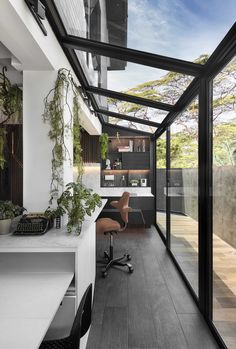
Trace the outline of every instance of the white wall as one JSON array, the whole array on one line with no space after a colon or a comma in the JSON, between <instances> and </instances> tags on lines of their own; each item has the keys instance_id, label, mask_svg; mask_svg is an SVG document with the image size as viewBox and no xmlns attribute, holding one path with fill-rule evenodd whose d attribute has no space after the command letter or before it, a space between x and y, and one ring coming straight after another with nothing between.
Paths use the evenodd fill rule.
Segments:
<instances>
[{"instance_id":1,"label":"white wall","mask_svg":"<svg viewBox=\"0 0 236 349\"><path fill-rule=\"evenodd\" d=\"M0 0L0 40L12 53L21 63L23 71L41 71L58 70L61 68L67 68L73 72L72 68L69 63L48 22L44 19L43 23L47 30L48 35L45 37L40 28L28 8L24 0ZM101 133L101 125L97 117L92 114L81 98L82 114L82 123L87 132L94 135L97 135ZM75 81L77 81L76 77L74 75Z\"/></svg>"},{"instance_id":2,"label":"white wall","mask_svg":"<svg viewBox=\"0 0 236 349\"><path fill-rule=\"evenodd\" d=\"M54 71L33 72L25 71L23 75L23 87L24 85L23 102L24 117L23 128L23 140L24 144L23 149L23 161L24 165L23 170L23 199L24 207L31 211L44 211L47 207L50 196L51 166L51 160L52 142L49 141L48 134L49 128L47 124L43 123L42 116L44 109L43 98L52 87L58 73Z\"/></svg>"},{"instance_id":3,"label":"white wall","mask_svg":"<svg viewBox=\"0 0 236 349\"><path fill-rule=\"evenodd\" d=\"M53 86L56 79L58 69L62 68L66 68L73 71L48 22L44 19L43 23L47 30L48 35L45 37L43 33L23 0L0 0L0 40L7 48L19 61L23 70L23 159L24 163L23 184L23 202L25 207L30 211L38 211L46 209L48 205L51 176L51 156L52 144L48 137L48 125L44 125L42 116L44 108L43 100ZM101 134L101 125L98 118L93 115L81 98L80 100L81 108L81 123L88 133L96 135ZM73 171L69 163L65 162L63 167L65 184L73 179ZM71 140L69 140L70 146L72 148Z\"/></svg>"}]
</instances>

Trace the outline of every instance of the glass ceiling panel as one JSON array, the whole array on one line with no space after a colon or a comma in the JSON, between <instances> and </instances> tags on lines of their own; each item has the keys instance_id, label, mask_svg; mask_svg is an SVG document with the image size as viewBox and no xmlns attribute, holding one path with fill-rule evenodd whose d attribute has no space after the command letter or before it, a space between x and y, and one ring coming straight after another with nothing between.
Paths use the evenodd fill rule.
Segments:
<instances>
[{"instance_id":1,"label":"glass ceiling panel","mask_svg":"<svg viewBox=\"0 0 236 349\"><path fill-rule=\"evenodd\" d=\"M190 61L193 61L204 55L202 62L204 63L209 55L213 52L216 47L226 34L235 21L235 0L231 0L223 1L219 0L197 1L181 0L183 1L170 0L166 1L144 0L54 0L62 19L66 29L69 34L139 50L182 59Z\"/></svg>"},{"instance_id":2,"label":"glass ceiling panel","mask_svg":"<svg viewBox=\"0 0 236 349\"><path fill-rule=\"evenodd\" d=\"M87 78L91 85L120 92L131 95L169 104L175 104L180 97L189 85L194 77L174 72L170 72L163 70L107 57L98 55L92 55L91 53L87 53L87 64L85 68L87 74ZM83 52L76 50L76 53L79 58L86 56Z\"/></svg>"},{"instance_id":3,"label":"glass ceiling panel","mask_svg":"<svg viewBox=\"0 0 236 349\"><path fill-rule=\"evenodd\" d=\"M117 113L134 117L139 118L146 120L153 121L157 123L161 123L168 113L169 112L137 104L119 100L113 98L109 98L102 96L101 96L94 94L95 99L97 102L100 109L106 110Z\"/></svg>"},{"instance_id":4,"label":"glass ceiling panel","mask_svg":"<svg viewBox=\"0 0 236 349\"><path fill-rule=\"evenodd\" d=\"M111 117L109 115L108 119L108 123L113 125L122 126L128 128L145 132L153 133L158 129L152 126L145 125L130 121L118 119L119 118Z\"/></svg>"}]
</instances>

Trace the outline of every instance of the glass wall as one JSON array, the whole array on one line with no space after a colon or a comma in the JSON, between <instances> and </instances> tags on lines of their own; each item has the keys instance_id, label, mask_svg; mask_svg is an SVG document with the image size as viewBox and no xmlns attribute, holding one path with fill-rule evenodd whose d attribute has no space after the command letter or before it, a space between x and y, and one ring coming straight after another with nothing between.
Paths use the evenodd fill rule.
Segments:
<instances>
[{"instance_id":1,"label":"glass wall","mask_svg":"<svg viewBox=\"0 0 236 349\"><path fill-rule=\"evenodd\" d=\"M202 53L211 54L229 27L232 26L235 20L235 3L233 0L221 1L217 1L216 11L213 11L214 1L181 1L123 0L55 0L56 5L65 27L68 34L78 36L129 48L187 60L201 59ZM214 24L217 23L217 31Z\"/></svg>"},{"instance_id":2,"label":"glass wall","mask_svg":"<svg viewBox=\"0 0 236 349\"><path fill-rule=\"evenodd\" d=\"M236 94L236 58L234 58L213 81L213 320L216 327L229 349L236 348L236 214L236 114L235 110Z\"/></svg>"},{"instance_id":3,"label":"glass wall","mask_svg":"<svg viewBox=\"0 0 236 349\"><path fill-rule=\"evenodd\" d=\"M166 238L167 225L166 227L167 219L166 204L167 186L166 169L167 171L166 156L166 148L167 136L167 132L164 132L160 138L156 142L156 222L159 228L162 232Z\"/></svg>"},{"instance_id":4,"label":"glass wall","mask_svg":"<svg viewBox=\"0 0 236 349\"><path fill-rule=\"evenodd\" d=\"M170 137L170 161L169 182L168 195L170 199L170 227L171 249L177 261L188 280L194 291L198 296L198 99L195 99L184 112L180 114L171 126Z\"/></svg>"}]
</instances>

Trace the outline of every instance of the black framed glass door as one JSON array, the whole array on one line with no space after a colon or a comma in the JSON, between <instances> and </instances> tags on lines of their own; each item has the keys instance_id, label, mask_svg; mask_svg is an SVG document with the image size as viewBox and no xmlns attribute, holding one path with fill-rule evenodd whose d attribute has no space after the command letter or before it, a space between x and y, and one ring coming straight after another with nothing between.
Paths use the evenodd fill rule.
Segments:
<instances>
[{"instance_id":1,"label":"black framed glass door","mask_svg":"<svg viewBox=\"0 0 236 349\"><path fill-rule=\"evenodd\" d=\"M166 130L156 142L156 224L166 239L167 231L167 195L168 191L167 182L167 132Z\"/></svg>"}]
</instances>

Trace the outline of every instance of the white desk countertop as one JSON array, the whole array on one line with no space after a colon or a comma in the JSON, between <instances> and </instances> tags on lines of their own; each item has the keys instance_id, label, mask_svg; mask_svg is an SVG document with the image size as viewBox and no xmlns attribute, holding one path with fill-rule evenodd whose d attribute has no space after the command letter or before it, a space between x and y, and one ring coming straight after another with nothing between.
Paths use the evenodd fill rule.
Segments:
<instances>
[{"instance_id":1,"label":"white desk countertop","mask_svg":"<svg viewBox=\"0 0 236 349\"><path fill-rule=\"evenodd\" d=\"M75 274L76 281L78 277L78 272L77 267L84 268L81 264L71 271L67 269L68 260L64 262L66 265L65 270L50 270L50 268L46 268L41 269L41 264L35 266L28 262L27 264L29 253L21 265L23 259L19 259L19 264L15 263L9 254L22 255L29 252L49 252L49 258L51 252L58 252L62 253L73 252L77 253L84 258L84 249L89 242L89 238L94 230L94 240L95 238L95 222L107 201L103 198L101 208L97 207L91 216L86 218L82 226L82 231L80 235L68 234L65 227L58 229L52 229L43 235L37 236L26 236L0 235L0 254L1 254L0 267L0 349L37 349L44 337ZM44 259L45 263L48 261Z\"/></svg>"},{"instance_id":2,"label":"white desk countertop","mask_svg":"<svg viewBox=\"0 0 236 349\"><path fill-rule=\"evenodd\" d=\"M62 227L61 229L57 229L53 228L43 235L33 236L15 236L11 234L9 235L0 235L0 252L26 252L30 250L32 252L48 252L52 251L61 252L74 252L78 250L81 243L86 234L90 232L91 223L95 221L99 215L108 200L102 198L102 206L99 208L97 207L91 216L86 218L82 225L82 230L80 235L78 236L72 233L70 234L67 233L66 227Z\"/></svg>"},{"instance_id":3,"label":"white desk countertop","mask_svg":"<svg viewBox=\"0 0 236 349\"><path fill-rule=\"evenodd\" d=\"M73 273L47 273L43 272L31 273L15 273L8 270L0 271L0 330L0 348L9 349L35 349L39 347L44 337L73 278Z\"/></svg>"},{"instance_id":4,"label":"white desk countertop","mask_svg":"<svg viewBox=\"0 0 236 349\"><path fill-rule=\"evenodd\" d=\"M103 197L118 197L122 196L123 192L125 192L125 191L130 193L130 197L154 197L154 196L151 192L151 188L149 187L123 187L125 188L119 187L103 187L98 190L97 191L98 194Z\"/></svg>"}]
</instances>

